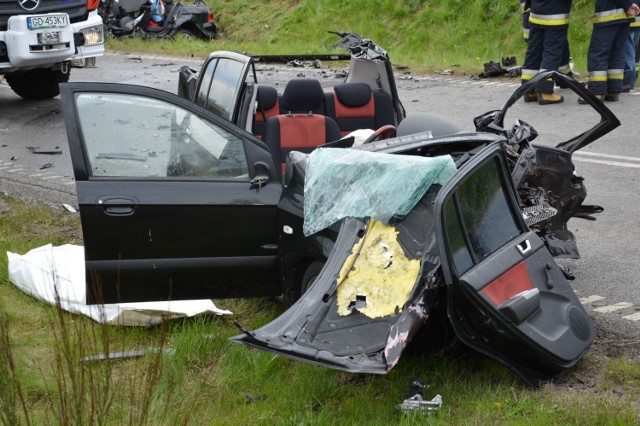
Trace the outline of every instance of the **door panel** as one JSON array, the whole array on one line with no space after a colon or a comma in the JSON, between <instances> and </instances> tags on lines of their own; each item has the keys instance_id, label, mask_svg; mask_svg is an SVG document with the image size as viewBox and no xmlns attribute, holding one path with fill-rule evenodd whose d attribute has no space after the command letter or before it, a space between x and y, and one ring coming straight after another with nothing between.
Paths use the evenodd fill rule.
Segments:
<instances>
[{"instance_id":1,"label":"door panel","mask_svg":"<svg viewBox=\"0 0 640 426\"><path fill-rule=\"evenodd\" d=\"M496 145L470 162L443 188L438 197L439 240L444 259L443 266L448 286L449 316L458 336L468 345L505 363L533 385L559 378L585 354L594 338L593 325L565 278L541 239L526 227L516 201L516 196L500 148Z\"/></svg>"},{"instance_id":2,"label":"door panel","mask_svg":"<svg viewBox=\"0 0 640 426\"><path fill-rule=\"evenodd\" d=\"M261 187L251 184L257 163L273 170L271 157L265 147L248 134L192 103L165 92L132 86L78 83L64 86L62 97L75 176L84 236L90 302L111 302L273 295L280 293L277 265L276 208L282 186L274 179Z\"/></svg>"}]
</instances>

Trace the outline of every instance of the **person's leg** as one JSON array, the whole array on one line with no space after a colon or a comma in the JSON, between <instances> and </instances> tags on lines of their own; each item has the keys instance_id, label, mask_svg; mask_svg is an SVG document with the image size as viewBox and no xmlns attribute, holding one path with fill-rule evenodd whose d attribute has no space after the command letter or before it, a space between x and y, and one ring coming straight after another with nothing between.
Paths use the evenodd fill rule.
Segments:
<instances>
[{"instance_id":1,"label":"person's leg","mask_svg":"<svg viewBox=\"0 0 640 426\"><path fill-rule=\"evenodd\" d=\"M542 57L543 41L544 31L540 28L535 26L530 28L528 44L522 69L521 78L522 84L526 83L538 74L540 70L540 65ZM524 102L530 102L537 101L537 95L534 91L525 95Z\"/></svg>"},{"instance_id":2,"label":"person's leg","mask_svg":"<svg viewBox=\"0 0 640 426\"><path fill-rule=\"evenodd\" d=\"M621 92L623 88L624 68L628 45L629 33L629 27L627 23L620 25L611 25L617 30L611 34L612 38L611 47L607 72L607 96L605 99L613 101L618 100L617 95Z\"/></svg>"},{"instance_id":3,"label":"person's leg","mask_svg":"<svg viewBox=\"0 0 640 426\"><path fill-rule=\"evenodd\" d=\"M544 36L542 58L540 67L541 71L548 70L558 70L561 64L564 52L567 46L567 28L546 28L544 31ZM558 95L553 95L554 85L553 80L547 79L538 83L536 89L538 93L538 104L548 104L559 103L563 101L563 97Z\"/></svg>"},{"instance_id":4,"label":"person's leg","mask_svg":"<svg viewBox=\"0 0 640 426\"><path fill-rule=\"evenodd\" d=\"M623 87L623 91L628 91L634 87L636 78L635 62L635 47L632 34L630 34L625 41L625 46L624 51L625 55L624 72Z\"/></svg>"},{"instance_id":5,"label":"person's leg","mask_svg":"<svg viewBox=\"0 0 640 426\"><path fill-rule=\"evenodd\" d=\"M603 98L607 91L607 71L609 67L609 58L612 45L617 29L612 26L594 26L588 52L588 67L589 77L588 88L593 94Z\"/></svg>"}]
</instances>

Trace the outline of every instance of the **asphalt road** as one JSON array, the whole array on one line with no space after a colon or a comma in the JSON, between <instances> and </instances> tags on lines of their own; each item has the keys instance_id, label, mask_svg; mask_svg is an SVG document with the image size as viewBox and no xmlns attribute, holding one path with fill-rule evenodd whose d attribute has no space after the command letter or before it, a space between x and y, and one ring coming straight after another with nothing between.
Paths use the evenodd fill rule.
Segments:
<instances>
[{"instance_id":1,"label":"asphalt road","mask_svg":"<svg viewBox=\"0 0 640 426\"><path fill-rule=\"evenodd\" d=\"M619 128L574 155L577 172L584 177L588 191L586 203L602 205L606 210L594 221L572 219L568 225L577 237L582 259L574 261L560 261L577 276L572 285L598 325L599 338L625 340L637 343L640 338L640 187L640 93L621 95L620 102L607 104L623 123ZM59 98L36 102L22 100L3 82L0 86L0 191L53 204L67 203L75 205L75 189ZM472 130L474 117L484 112L500 108L519 84L517 80L475 80L456 73L452 75L424 76L401 74L396 77L400 96L408 113L418 111L435 112L447 117L466 130ZM109 54L99 59L96 68L73 68L71 81L96 81L148 85L175 93L177 89L178 71L182 64L198 69L203 59L185 59L151 57L132 54ZM554 145L580 133L594 124L599 119L588 106L578 105L574 94L566 90L558 90L566 98L564 104L542 106L520 102L512 108L508 123L518 118L534 126L540 134L537 143ZM287 79L301 76L318 78L325 87L342 82L340 69L297 68L263 65L258 74L259 81L275 85L281 92ZM29 147L38 151L62 151L62 154L36 154Z\"/></svg>"}]
</instances>

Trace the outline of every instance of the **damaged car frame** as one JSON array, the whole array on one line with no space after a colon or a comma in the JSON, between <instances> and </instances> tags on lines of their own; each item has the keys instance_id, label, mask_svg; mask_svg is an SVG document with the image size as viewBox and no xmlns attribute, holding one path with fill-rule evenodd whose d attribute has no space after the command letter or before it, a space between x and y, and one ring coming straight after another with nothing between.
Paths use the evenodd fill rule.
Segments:
<instances>
[{"instance_id":1,"label":"damaged car frame","mask_svg":"<svg viewBox=\"0 0 640 426\"><path fill-rule=\"evenodd\" d=\"M359 146L349 137L314 150L308 146L276 154L250 131L261 113L256 105L259 86L250 56L215 51L194 80L208 91L201 99L211 99L217 72L232 69L221 62L230 59L244 71L237 79L220 78L215 91L227 101L210 107L194 98L186 99L153 88L103 83L69 83L60 86L84 236L88 303L232 297L283 296L292 306L274 321L255 331L245 330L235 341L282 355L351 372L386 373L396 365L406 346L418 333L442 334L442 327L451 327L460 342L505 364L532 386L561 379L587 352L595 336L593 324L568 283L569 274L558 266L552 256L578 257L577 245L567 226L568 218L600 212L600 206L583 206L586 192L570 155L620 125L615 115L577 83L555 72L542 73L515 91L503 108L477 117L474 132L461 132L446 119L432 114L406 115L397 94L387 53L367 39L351 43L352 58L348 83L368 84L372 100L378 90L392 99L393 132L379 131ZM530 144L538 133L521 120L509 129L503 123L508 109L543 78L559 81L588 101L601 119L593 128L554 147ZM285 111L284 116L319 114ZM218 61L210 74L206 67L212 60Z\"/></svg>"}]
</instances>

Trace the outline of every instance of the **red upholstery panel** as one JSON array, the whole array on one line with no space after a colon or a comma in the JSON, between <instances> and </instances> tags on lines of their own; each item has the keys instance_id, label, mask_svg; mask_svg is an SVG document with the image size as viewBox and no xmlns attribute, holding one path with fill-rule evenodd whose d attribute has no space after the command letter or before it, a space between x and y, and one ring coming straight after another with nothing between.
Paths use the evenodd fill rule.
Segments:
<instances>
[{"instance_id":1,"label":"red upholstery panel","mask_svg":"<svg viewBox=\"0 0 640 426\"><path fill-rule=\"evenodd\" d=\"M361 106L355 107L350 107L343 104L339 99L336 93L334 91L335 113L337 119L346 118L354 118L371 117L375 117L375 110L374 97L372 93L369 101L365 104Z\"/></svg>"},{"instance_id":2,"label":"red upholstery panel","mask_svg":"<svg viewBox=\"0 0 640 426\"><path fill-rule=\"evenodd\" d=\"M258 110L255 115L255 122L264 122L269 118L277 115L280 114L280 110L279 101L276 101L275 105L271 108L267 110L261 111ZM264 111L264 115L263 117L263 113Z\"/></svg>"},{"instance_id":3,"label":"red upholstery panel","mask_svg":"<svg viewBox=\"0 0 640 426\"><path fill-rule=\"evenodd\" d=\"M533 288L531 280L526 263L522 261L512 268L500 276L481 290L490 300L498 306L508 300L512 297L522 292Z\"/></svg>"},{"instance_id":4,"label":"red upholstery panel","mask_svg":"<svg viewBox=\"0 0 640 426\"><path fill-rule=\"evenodd\" d=\"M325 124L325 117L320 115L292 114L294 115L281 115L277 116L280 123L280 148L282 149L313 148L326 143Z\"/></svg>"}]
</instances>

